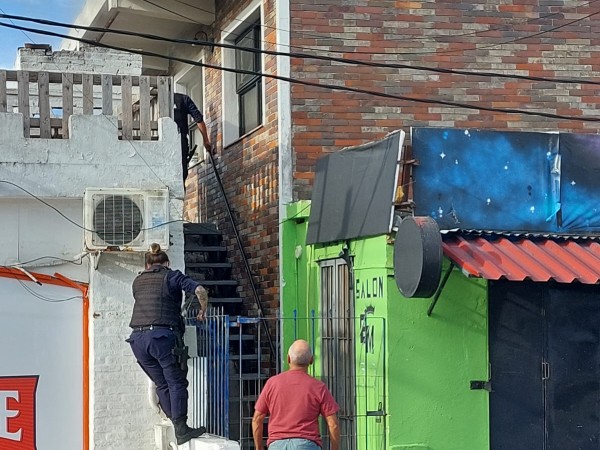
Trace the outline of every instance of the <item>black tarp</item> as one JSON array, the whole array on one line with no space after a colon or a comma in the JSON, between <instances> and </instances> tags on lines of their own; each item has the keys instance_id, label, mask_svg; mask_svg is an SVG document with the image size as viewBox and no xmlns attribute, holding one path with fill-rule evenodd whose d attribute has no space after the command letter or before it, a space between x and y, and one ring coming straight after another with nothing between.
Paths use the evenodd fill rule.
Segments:
<instances>
[{"instance_id":1,"label":"black tarp","mask_svg":"<svg viewBox=\"0 0 600 450\"><path fill-rule=\"evenodd\" d=\"M397 131L380 141L342 150L322 157L317 161L315 180L312 193L311 210L307 235L307 244L324 243L354 238L385 234L391 231L394 198L397 185L398 171L398 162L405 135L403 131Z\"/></svg>"}]
</instances>

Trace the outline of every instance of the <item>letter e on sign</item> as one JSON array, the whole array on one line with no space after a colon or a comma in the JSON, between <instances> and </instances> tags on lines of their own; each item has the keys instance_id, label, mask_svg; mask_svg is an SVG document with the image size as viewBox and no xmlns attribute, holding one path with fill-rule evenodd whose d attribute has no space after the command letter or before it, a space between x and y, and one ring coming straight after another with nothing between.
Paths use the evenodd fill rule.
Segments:
<instances>
[{"instance_id":1,"label":"letter e on sign","mask_svg":"<svg viewBox=\"0 0 600 450\"><path fill-rule=\"evenodd\" d=\"M17 376L13 377L0 377L0 450L36 450L36 392L38 381L38 376Z\"/></svg>"}]
</instances>

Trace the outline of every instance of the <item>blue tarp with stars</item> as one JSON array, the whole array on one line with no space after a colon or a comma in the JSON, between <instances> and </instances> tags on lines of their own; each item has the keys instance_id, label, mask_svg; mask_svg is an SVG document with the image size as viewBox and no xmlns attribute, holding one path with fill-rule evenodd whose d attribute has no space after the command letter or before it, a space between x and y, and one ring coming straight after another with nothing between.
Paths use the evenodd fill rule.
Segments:
<instances>
[{"instance_id":1,"label":"blue tarp with stars","mask_svg":"<svg viewBox=\"0 0 600 450\"><path fill-rule=\"evenodd\" d=\"M600 215L597 197L600 192L600 136L551 133L498 131L463 129L413 128L412 133L413 156L420 162L413 169L415 214L434 217L442 229L463 229L511 232L591 233L600 230Z\"/></svg>"}]
</instances>

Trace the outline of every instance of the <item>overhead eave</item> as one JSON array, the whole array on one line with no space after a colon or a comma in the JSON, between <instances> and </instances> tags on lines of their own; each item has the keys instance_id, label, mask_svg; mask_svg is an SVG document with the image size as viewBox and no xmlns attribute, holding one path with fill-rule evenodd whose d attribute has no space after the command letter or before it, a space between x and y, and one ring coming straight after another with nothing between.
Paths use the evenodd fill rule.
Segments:
<instances>
[{"instance_id":1,"label":"overhead eave","mask_svg":"<svg viewBox=\"0 0 600 450\"><path fill-rule=\"evenodd\" d=\"M131 32L148 33L172 38L193 39L204 27L213 23L215 19L215 0L188 0L184 2L177 0L86 0L84 5L75 22L78 25L103 28L111 30L126 30ZM71 30L70 35L76 37L122 48L144 50L162 54L171 54L172 44L153 41L134 36L125 36L105 32L103 33L84 30ZM62 45L62 49L77 49L77 41L65 40ZM158 69L156 61L152 61L150 69ZM163 66L168 67L166 60Z\"/></svg>"}]
</instances>

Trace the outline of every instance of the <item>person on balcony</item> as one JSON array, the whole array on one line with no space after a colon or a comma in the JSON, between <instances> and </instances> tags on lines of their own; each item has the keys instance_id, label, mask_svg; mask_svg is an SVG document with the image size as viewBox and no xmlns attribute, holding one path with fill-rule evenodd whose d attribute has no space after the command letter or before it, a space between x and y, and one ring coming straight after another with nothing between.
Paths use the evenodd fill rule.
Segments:
<instances>
[{"instance_id":1,"label":"person on balcony","mask_svg":"<svg viewBox=\"0 0 600 450\"><path fill-rule=\"evenodd\" d=\"M192 428L187 425L188 394L187 367L187 351L182 338L185 327L181 311L182 299L182 292L195 293L200 303L199 321L204 319L208 302L208 294L200 284L178 270L170 270L168 255L161 249L159 244L154 243L145 256L145 270L135 278L132 288L135 301L130 326L133 331L127 340L139 365L155 384L160 407L173 424L178 446L207 432L204 427Z\"/></svg>"},{"instance_id":2,"label":"person on balcony","mask_svg":"<svg viewBox=\"0 0 600 450\"><path fill-rule=\"evenodd\" d=\"M188 164L191 159L188 136L189 132L188 115L193 118L203 138L203 144L206 151L211 152L211 145L203 115L190 97L184 94L176 93L174 96L174 121L176 122L180 136L181 143L183 178L184 184L188 174Z\"/></svg>"},{"instance_id":3,"label":"person on balcony","mask_svg":"<svg viewBox=\"0 0 600 450\"><path fill-rule=\"evenodd\" d=\"M255 410L252 422L253 439L256 450L264 450L263 441L263 425L265 417L269 416L267 445L269 450L320 450L322 445L319 429L318 420L319 415L324 416L328 427L331 450L340 450L340 433L337 415L339 407L332 395L324 383L315 379L308 374L308 366L313 363L313 354L307 342L303 340L297 340L290 347L288 353L289 370L269 379L265 385L255 405Z\"/></svg>"}]
</instances>

